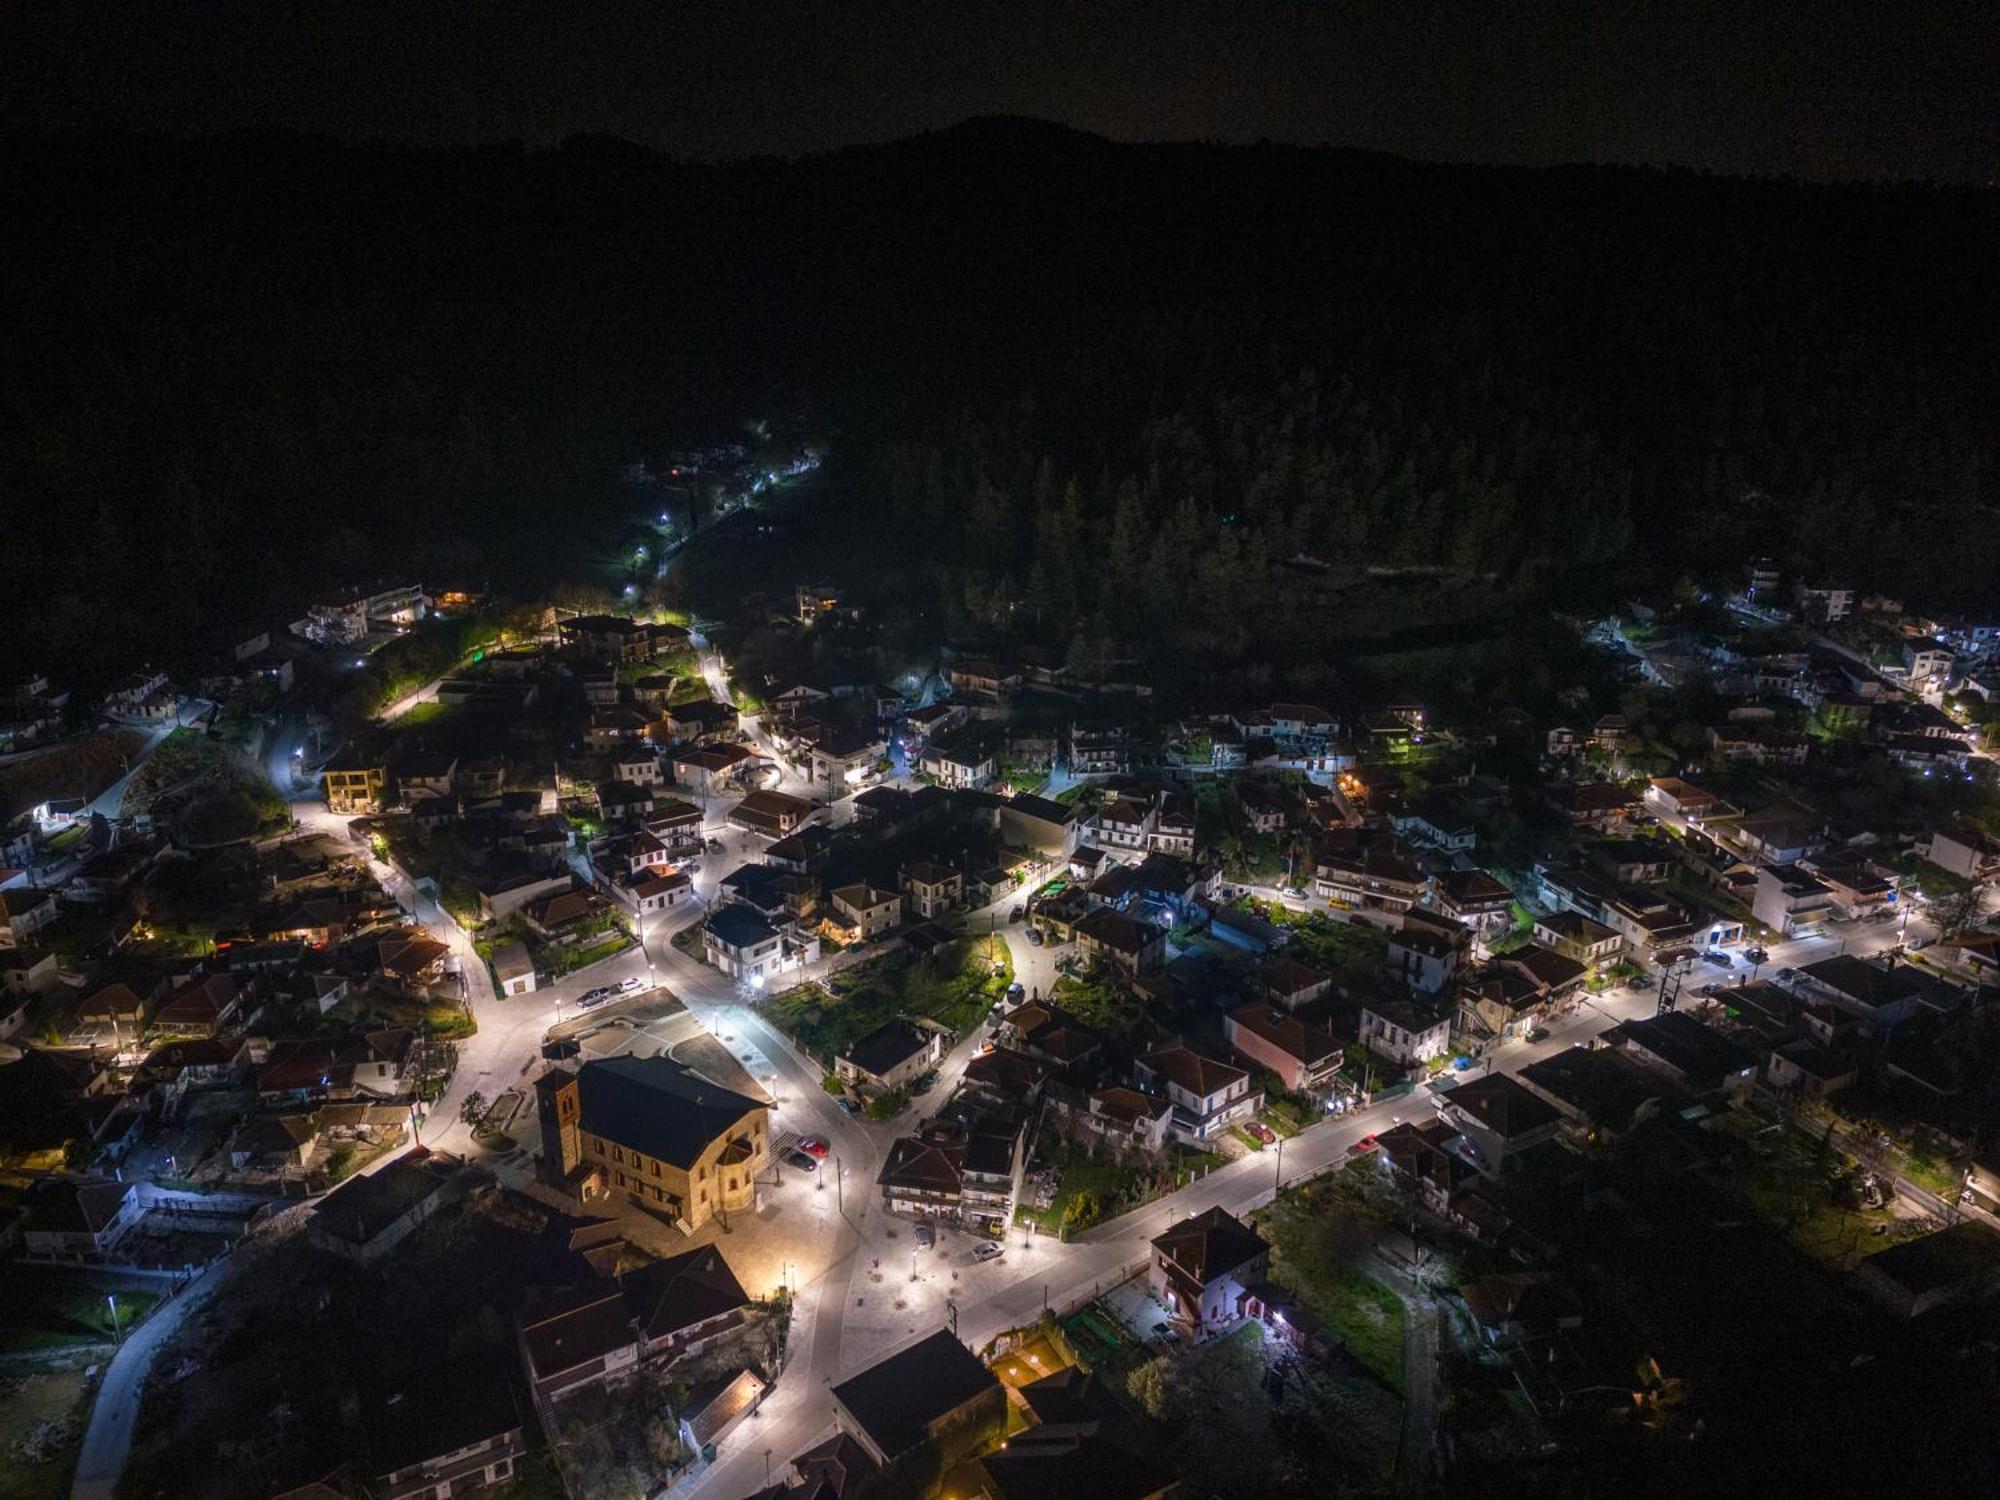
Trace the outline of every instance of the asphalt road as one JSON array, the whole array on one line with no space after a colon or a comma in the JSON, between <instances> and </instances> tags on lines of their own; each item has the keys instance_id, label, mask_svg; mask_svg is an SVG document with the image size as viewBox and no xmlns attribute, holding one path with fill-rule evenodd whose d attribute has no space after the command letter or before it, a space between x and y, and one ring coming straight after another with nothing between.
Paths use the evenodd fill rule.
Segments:
<instances>
[{"instance_id":1,"label":"asphalt road","mask_svg":"<svg viewBox=\"0 0 2000 1500\"><path fill-rule=\"evenodd\" d=\"M233 1255L212 1263L204 1275L187 1290L156 1309L151 1317L119 1347L105 1370L80 1447L71 1493L72 1500L111 1500L130 1449L144 1383L154 1357L191 1312L226 1283L236 1262Z\"/></svg>"}]
</instances>

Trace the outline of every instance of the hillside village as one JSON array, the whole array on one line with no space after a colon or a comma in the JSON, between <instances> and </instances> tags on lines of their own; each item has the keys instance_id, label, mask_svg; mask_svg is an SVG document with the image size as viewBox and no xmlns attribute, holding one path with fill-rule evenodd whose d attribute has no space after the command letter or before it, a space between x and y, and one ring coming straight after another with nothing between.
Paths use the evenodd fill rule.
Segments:
<instances>
[{"instance_id":1,"label":"hillside village","mask_svg":"<svg viewBox=\"0 0 2000 1500\"><path fill-rule=\"evenodd\" d=\"M9 1318L24 1347L102 1350L106 1370L52 1369L75 1413L34 1451L82 1494L161 1494L194 1453L226 1455L212 1493L249 1496L473 1493L764 1496L1325 1493L1418 1492L1446 1470L1644 1450L1754 1412L1725 1346L1752 1327L1832 1400L1848 1360L1939 1371L1990 1323L1999 1276L2000 925L1999 620L1936 619L1765 563L1563 623L1590 663L1553 716L1398 698L1190 703L1067 651L973 638L898 656L881 631L885 602L834 577L773 581L725 620L655 602L683 529L669 510L617 580L590 598L515 600L407 581L353 588L188 675L142 668L92 704L35 675L8 690L0 854L0 1241L39 1304ZM1671 1348L1650 1336L1657 1308L1693 1294L1685 1264L1624 1261L1621 1239L1720 1218L1740 1223L1751 1280L1704 1287L1704 1315ZM739 453L684 453L670 469L727 473L723 510L753 515L786 488ZM326 1351L305 1370L258 1352L272 1328Z\"/></svg>"}]
</instances>

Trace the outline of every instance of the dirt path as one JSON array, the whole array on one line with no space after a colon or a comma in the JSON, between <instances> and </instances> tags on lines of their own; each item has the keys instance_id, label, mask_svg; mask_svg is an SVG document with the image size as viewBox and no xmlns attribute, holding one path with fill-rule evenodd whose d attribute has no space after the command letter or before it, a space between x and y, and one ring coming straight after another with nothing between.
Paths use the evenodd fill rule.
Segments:
<instances>
[{"instance_id":1,"label":"dirt path","mask_svg":"<svg viewBox=\"0 0 2000 1500\"><path fill-rule=\"evenodd\" d=\"M1400 1289L1405 1309L1404 1424L1398 1480L1400 1494L1419 1497L1437 1492L1437 1397L1440 1315L1434 1299L1414 1289Z\"/></svg>"}]
</instances>

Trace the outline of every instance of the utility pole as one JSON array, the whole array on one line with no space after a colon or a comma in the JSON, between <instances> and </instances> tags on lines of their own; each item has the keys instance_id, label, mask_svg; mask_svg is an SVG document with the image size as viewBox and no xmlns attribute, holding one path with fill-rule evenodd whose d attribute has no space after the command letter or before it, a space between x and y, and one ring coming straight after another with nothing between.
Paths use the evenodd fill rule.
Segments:
<instances>
[{"instance_id":1,"label":"utility pole","mask_svg":"<svg viewBox=\"0 0 2000 1500\"><path fill-rule=\"evenodd\" d=\"M1274 1178L1274 1199L1282 1189L1282 1156L1285 1140L1284 1136L1279 1136L1276 1143L1277 1151Z\"/></svg>"}]
</instances>

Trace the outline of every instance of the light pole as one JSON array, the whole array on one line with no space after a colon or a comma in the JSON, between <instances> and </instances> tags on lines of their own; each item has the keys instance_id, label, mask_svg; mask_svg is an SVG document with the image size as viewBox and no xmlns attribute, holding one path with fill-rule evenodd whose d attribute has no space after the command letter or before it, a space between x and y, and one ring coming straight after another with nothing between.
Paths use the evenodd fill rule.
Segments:
<instances>
[{"instance_id":1,"label":"light pole","mask_svg":"<svg viewBox=\"0 0 2000 1500\"><path fill-rule=\"evenodd\" d=\"M114 1327L114 1344L121 1343L122 1338L115 1293L107 1294L107 1301Z\"/></svg>"},{"instance_id":2,"label":"light pole","mask_svg":"<svg viewBox=\"0 0 2000 1500\"><path fill-rule=\"evenodd\" d=\"M1277 1138L1276 1146L1277 1150L1274 1177L1274 1199L1282 1189L1282 1156L1285 1139L1282 1135Z\"/></svg>"}]
</instances>

